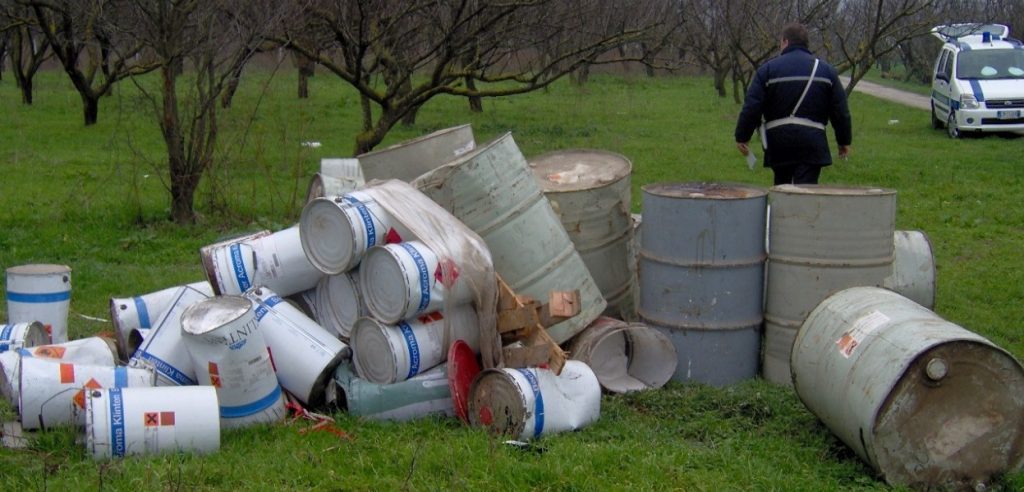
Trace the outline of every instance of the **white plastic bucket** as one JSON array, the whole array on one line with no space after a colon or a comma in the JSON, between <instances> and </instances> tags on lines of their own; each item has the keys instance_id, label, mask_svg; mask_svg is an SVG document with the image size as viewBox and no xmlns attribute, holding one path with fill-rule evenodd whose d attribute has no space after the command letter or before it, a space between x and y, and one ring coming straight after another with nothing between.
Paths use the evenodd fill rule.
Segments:
<instances>
[{"instance_id":1,"label":"white plastic bucket","mask_svg":"<svg viewBox=\"0 0 1024 492\"><path fill-rule=\"evenodd\" d=\"M19 385L20 361L21 356L15 351L0 352L0 394L16 409L18 402Z\"/></svg>"},{"instance_id":2,"label":"white plastic bucket","mask_svg":"<svg viewBox=\"0 0 1024 492\"><path fill-rule=\"evenodd\" d=\"M0 325L0 353L11 351L16 351L24 347L32 347L48 343L49 337L43 324L39 322L20 322L22 323L4 324Z\"/></svg>"},{"instance_id":3,"label":"white plastic bucket","mask_svg":"<svg viewBox=\"0 0 1024 492\"><path fill-rule=\"evenodd\" d=\"M360 286L367 308L372 316L390 325L420 314L434 312L444 307L446 296L453 296L451 302L455 305L467 303L473 299L471 290L466 281L460 281L454 262L450 259L441 259L423 243L418 240L370 248L360 268ZM447 263L451 280L445 279L442 273L442 261Z\"/></svg>"},{"instance_id":4,"label":"white plastic bucket","mask_svg":"<svg viewBox=\"0 0 1024 492\"><path fill-rule=\"evenodd\" d=\"M277 379L272 361L250 300L236 296L222 296L204 300L191 306L181 316L182 336L193 363L193 368L200 384L216 387L220 408L221 428L238 428L259 423L280 421L285 417L284 397Z\"/></svg>"},{"instance_id":5,"label":"white plastic bucket","mask_svg":"<svg viewBox=\"0 0 1024 492\"><path fill-rule=\"evenodd\" d=\"M363 192L356 191L344 195L311 200L303 209L300 220L301 240L302 249L312 265L324 273L333 275L348 271L356 267L368 249L376 245L402 241L409 238L409 233L374 200Z\"/></svg>"},{"instance_id":6,"label":"white plastic bucket","mask_svg":"<svg viewBox=\"0 0 1024 492\"><path fill-rule=\"evenodd\" d=\"M187 349L182 341L181 316L188 307L209 297L192 287L182 287L171 305L158 320L153 329L132 331L127 352L132 354L129 360L130 366L153 366L157 375L156 386L185 386L197 384L195 372Z\"/></svg>"},{"instance_id":7,"label":"white plastic bucket","mask_svg":"<svg viewBox=\"0 0 1024 492\"><path fill-rule=\"evenodd\" d=\"M85 392L90 389L153 386L154 376L152 370L146 369L75 364L30 357L21 357L19 365L18 407L23 429L51 428L62 425L84 425Z\"/></svg>"},{"instance_id":8,"label":"white plastic bucket","mask_svg":"<svg viewBox=\"0 0 1024 492\"><path fill-rule=\"evenodd\" d=\"M547 369L535 368L518 369L508 368L483 370L474 381L470 389L469 416L471 425L484 426L499 434L507 434L523 440L565 431L577 430L597 421L600 415L601 388L597 378L589 366L580 361L568 360L559 376Z\"/></svg>"},{"instance_id":9,"label":"white plastic bucket","mask_svg":"<svg viewBox=\"0 0 1024 492\"><path fill-rule=\"evenodd\" d=\"M126 353L130 333L137 329L151 329L160 317L172 304L176 298L182 286L176 286L151 293L127 298L111 298L109 302L109 309L120 357L126 360L130 354ZM187 286L199 291L208 296L213 296L212 286L206 281L187 284Z\"/></svg>"},{"instance_id":10,"label":"white plastic bucket","mask_svg":"<svg viewBox=\"0 0 1024 492\"><path fill-rule=\"evenodd\" d=\"M340 364L335 372L334 379L339 392L335 403L351 415L377 420L405 421L436 414L454 416L454 407L448 382L446 366L442 364L412 378L392 384L377 384L357 377L350 364Z\"/></svg>"},{"instance_id":11,"label":"white plastic bucket","mask_svg":"<svg viewBox=\"0 0 1024 492\"><path fill-rule=\"evenodd\" d=\"M33 347L18 349L18 353L23 357L32 357L70 363L91 365L112 367L117 364L116 349L112 340L101 337L89 337L70 341L60 344L41 345Z\"/></svg>"},{"instance_id":12,"label":"white plastic bucket","mask_svg":"<svg viewBox=\"0 0 1024 492\"><path fill-rule=\"evenodd\" d=\"M670 380L676 370L677 358L675 346L665 334L642 323L629 323L609 317L600 317L585 330L572 339L569 352L573 359L582 361L590 366L604 389L612 393L619 393L660 388Z\"/></svg>"},{"instance_id":13,"label":"white plastic bucket","mask_svg":"<svg viewBox=\"0 0 1024 492\"><path fill-rule=\"evenodd\" d=\"M67 332L68 314L71 295L71 268L65 265L43 264L30 264L11 267L6 270L6 291L8 311L8 323L13 324L40 321L46 328L52 343L60 343L68 340Z\"/></svg>"},{"instance_id":14,"label":"white plastic bucket","mask_svg":"<svg viewBox=\"0 0 1024 492\"><path fill-rule=\"evenodd\" d=\"M259 233L236 240L223 242L201 248L200 253L208 279L215 293L219 295L238 295L255 286L265 286L285 297L314 287L322 275L309 261L301 248L300 229L297 225L271 234Z\"/></svg>"},{"instance_id":15,"label":"white plastic bucket","mask_svg":"<svg viewBox=\"0 0 1024 492\"><path fill-rule=\"evenodd\" d=\"M369 315L359 284L359 269L348 272L324 277L318 285L316 293L317 297L317 320L324 327L330 330L334 330L342 339L347 340L355 323L358 318Z\"/></svg>"},{"instance_id":16,"label":"white plastic bucket","mask_svg":"<svg viewBox=\"0 0 1024 492\"><path fill-rule=\"evenodd\" d=\"M406 380L439 364L445 360L446 351L451 342L458 339L464 340L475 352L479 351L479 333L476 314L470 304L456 307L450 314L443 314L439 311L401 322L396 325L388 325L370 317L359 318L353 329L350 341L354 354L353 358L358 375L371 382L385 384Z\"/></svg>"},{"instance_id":17,"label":"white plastic bucket","mask_svg":"<svg viewBox=\"0 0 1024 492\"><path fill-rule=\"evenodd\" d=\"M188 387L130 388L88 391L86 402L86 452L96 459L117 458L129 455L155 454L180 451L202 453L210 453L218 450L220 445L220 427L217 395L213 387L203 386Z\"/></svg>"},{"instance_id":18,"label":"white plastic bucket","mask_svg":"<svg viewBox=\"0 0 1024 492\"><path fill-rule=\"evenodd\" d=\"M323 405L325 388L335 367L343 360L351 356L351 351L348 346L300 311L268 289L260 287L245 295L255 303L255 313L259 329L273 358L278 380L281 386L308 406L317 407Z\"/></svg>"}]
</instances>

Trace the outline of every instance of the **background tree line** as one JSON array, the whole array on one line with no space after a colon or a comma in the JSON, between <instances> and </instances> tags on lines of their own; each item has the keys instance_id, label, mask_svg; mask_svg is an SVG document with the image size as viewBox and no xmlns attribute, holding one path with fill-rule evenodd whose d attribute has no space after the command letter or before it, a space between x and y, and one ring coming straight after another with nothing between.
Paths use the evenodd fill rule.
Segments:
<instances>
[{"instance_id":1,"label":"background tree line","mask_svg":"<svg viewBox=\"0 0 1024 492\"><path fill-rule=\"evenodd\" d=\"M171 219L182 224L195 221L194 195L202 177L218 158L219 114L227 109L249 62L260 52L287 52L299 73L298 97L308 97L307 79L319 68L356 89L362 108L362 129L354 138L353 155L376 147L396 124L412 125L421 106L440 95L464 97L471 111L483 111L485 98L509 96L540 89L569 74L575 83L584 83L593 66L642 67L648 76L687 68L710 73L718 95L740 101L755 68L778 52L778 33L784 24L797 19L811 27L812 49L850 77L848 92L877 64L885 72L899 63L904 79L927 80L939 42L927 34L934 25L963 21L1008 23L1012 34L1024 28L1024 1L1008 0L640 0L627 3L607 0L0 0L0 80L8 67L26 105L33 102L33 77L47 61L62 68L81 99L84 126L98 122L102 98L111 94L117 84L131 81L143 95L166 145L167 188L171 199ZM159 84L141 83L142 76L159 78Z\"/></svg>"}]
</instances>

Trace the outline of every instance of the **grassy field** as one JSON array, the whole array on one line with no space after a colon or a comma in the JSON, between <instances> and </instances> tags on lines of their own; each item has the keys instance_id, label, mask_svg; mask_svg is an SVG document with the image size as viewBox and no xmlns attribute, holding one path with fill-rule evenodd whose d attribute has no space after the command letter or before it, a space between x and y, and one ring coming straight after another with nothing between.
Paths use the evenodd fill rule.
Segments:
<instances>
[{"instance_id":1,"label":"grassy field","mask_svg":"<svg viewBox=\"0 0 1024 492\"><path fill-rule=\"evenodd\" d=\"M223 433L221 452L207 457L182 455L140 458L97 464L86 456L73 431L48 431L27 451L0 450L0 490L309 489L536 489L833 490L886 488L863 463L804 408L793 391L757 380L722 389L673 383L658 392L604 397L600 422L584 431L543 438L530 452L504 446L501 439L450 420L431 419L407 424L376 423L335 414L350 440L319 432L303 434L304 422ZM0 83L0 210L0 268L27 263L62 263L73 267L72 338L110 331L110 324L81 317L107 318L107 298L132 295L203 279L197 249L222 237L260 229L277 230L297 222L309 176L318 168L319 158L349 156L359 122L359 98L326 72L311 79L311 99L297 101L292 70L268 80L269 71L248 73L233 108L224 116L221 160L205 179L196 205L202 216L197 226L179 227L166 222L169 205L160 164L162 142L143 101L128 83L101 103L99 125L82 128L79 99L60 72L46 72L37 77L36 105L23 107L8 73ZM929 128L928 113L853 94L854 140L851 159L824 170L822 183L888 187L898 190L897 229L924 230L930 237L938 266L937 313L983 335L1020 357L1024 356L1020 319L1024 319L1024 208L1020 205L1024 140L993 137L952 140ZM748 171L733 143L732 131L739 106L715 96L709 78L598 77L581 89L562 82L543 92L485 102L485 113L473 115L461 99L436 99L423 108L416 126L394 130L385 145L446 127L471 122L479 143L510 131L526 156L564 148L598 148L622 153L633 160L633 208L639 212L642 185L657 182L708 181L770 185L768 170ZM1021 490L1024 476L1014 474L995 485ZM11 409L2 407L0 417L11 419ZM322 142L319 149L301 145L308 141Z\"/></svg>"}]
</instances>

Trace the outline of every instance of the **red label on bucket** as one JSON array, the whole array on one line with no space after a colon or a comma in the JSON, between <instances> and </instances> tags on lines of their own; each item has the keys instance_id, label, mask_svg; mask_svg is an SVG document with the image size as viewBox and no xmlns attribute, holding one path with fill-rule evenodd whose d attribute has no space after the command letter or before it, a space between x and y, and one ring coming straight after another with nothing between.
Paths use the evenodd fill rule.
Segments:
<instances>
[{"instance_id":1,"label":"red label on bucket","mask_svg":"<svg viewBox=\"0 0 1024 492\"><path fill-rule=\"evenodd\" d=\"M159 414L156 412L144 412L144 423L145 427L153 427L159 425Z\"/></svg>"},{"instance_id":2,"label":"red label on bucket","mask_svg":"<svg viewBox=\"0 0 1024 492\"><path fill-rule=\"evenodd\" d=\"M61 363L59 368L60 378L60 383L65 384L72 383L75 381L74 368L73 364L65 363Z\"/></svg>"},{"instance_id":3,"label":"red label on bucket","mask_svg":"<svg viewBox=\"0 0 1024 492\"><path fill-rule=\"evenodd\" d=\"M173 426L175 423L175 412L171 411L172 412L160 412L160 426Z\"/></svg>"},{"instance_id":4,"label":"red label on bucket","mask_svg":"<svg viewBox=\"0 0 1024 492\"><path fill-rule=\"evenodd\" d=\"M387 232L385 236L385 243L388 244L395 243L399 243L403 241L400 235L394 228L390 228Z\"/></svg>"}]
</instances>

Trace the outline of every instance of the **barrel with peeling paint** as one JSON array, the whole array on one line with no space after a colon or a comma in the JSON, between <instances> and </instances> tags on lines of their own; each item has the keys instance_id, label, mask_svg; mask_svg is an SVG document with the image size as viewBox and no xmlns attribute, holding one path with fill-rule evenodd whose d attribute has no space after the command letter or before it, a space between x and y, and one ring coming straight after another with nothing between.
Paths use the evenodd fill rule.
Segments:
<instances>
[{"instance_id":1,"label":"barrel with peeling paint","mask_svg":"<svg viewBox=\"0 0 1024 492\"><path fill-rule=\"evenodd\" d=\"M982 489L992 477L1019 469L1024 460L1024 370L1012 355L980 336L941 318L933 312L900 295L877 287L854 287L832 295L814 309L800 328L792 352L792 371L795 390L806 406L828 426L838 437L881 474L888 483L922 489Z\"/></svg>"},{"instance_id":2,"label":"barrel with peeling paint","mask_svg":"<svg viewBox=\"0 0 1024 492\"><path fill-rule=\"evenodd\" d=\"M643 220L641 248L639 255L640 316L647 324L660 330L672 340L678 355L678 362L673 379L721 386L756 377L760 350L765 251L763 239L767 190L743 185L704 183L682 183L677 184L651 184L643 187Z\"/></svg>"},{"instance_id":3,"label":"barrel with peeling paint","mask_svg":"<svg viewBox=\"0 0 1024 492\"><path fill-rule=\"evenodd\" d=\"M929 309L934 309L936 286L936 272L934 256L928 236L923 231L903 230L896 230L894 236L894 255L891 275L885 279L884 286L916 302Z\"/></svg>"},{"instance_id":4,"label":"barrel with peeling paint","mask_svg":"<svg viewBox=\"0 0 1024 492\"><path fill-rule=\"evenodd\" d=\"M419 176L453 160L475 148L475 141L471 126L467 124L441 130L382 149L357 155L366 182L375 179L398 179L409 183Z\"/></svg>"},{"instance_id":5,"label":"barrel with peeling paint","mask_svg":"<svg viewBox=\"0 0 1024 492\"><path fill-rule=\"evenodd\" d=\"M770 188L769 195L771 209L765 311L765 326L763 372L764 378L777 384L792 385L789 364L794 338L809 313L826 297L843 289L859 286L881 286L892 271L895 224L896 192L889 189L814 185L781 185Z\"/></svg>"},{"instance_id":6,"label":"barrel with peeling paint","mask_svg":"<svg viewBox=\"0 0 1024 492\"><path fill-rule=\"evenodd\" d=\"M539 300L547 300L550 291L579 290L581 297L581 313L548 329L555 342L562 343L581 331L604 311L606 302L561 223L534 179L525 159L509 133L491 142L417 179L413 185L481 236L490 250L495 270L517 294L529 296Z\"/></svg>"},{"instance_id":7,"label":"barrel with peeling paint","mask_svg":"<svg viewBox=\"0 0 1024 492\"><path fill-rule=\"evenodd\" d=\"M605 314L627 320L636 320L635 289L635 269L630 256L630 244L633 238L633 227L630 211L631 176L632 162L620 154L599 150L573 149L547 153L530 159L529 165L537 181L575 246L607 303Z\"/></svg>"}]
</instances>

